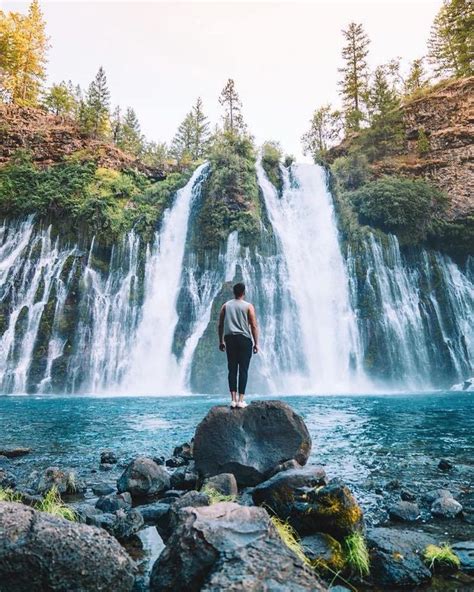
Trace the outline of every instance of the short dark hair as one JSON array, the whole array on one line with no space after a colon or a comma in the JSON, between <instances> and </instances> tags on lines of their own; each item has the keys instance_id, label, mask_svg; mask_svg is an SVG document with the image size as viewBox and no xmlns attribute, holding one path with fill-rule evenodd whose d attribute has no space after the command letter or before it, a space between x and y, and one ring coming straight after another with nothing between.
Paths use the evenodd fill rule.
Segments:
<instances>
[{"instance_id":1,"label":"short dark hair","mask_svg":"<svg viewBox=\"0 0 474 592\"><path fill-rule=\"evenodd\" d=\"M235 297L237 298L243 296L245 292L245 284L243 283L238 283L233 286L233 292Z\"/></svg>"}]
</instances>

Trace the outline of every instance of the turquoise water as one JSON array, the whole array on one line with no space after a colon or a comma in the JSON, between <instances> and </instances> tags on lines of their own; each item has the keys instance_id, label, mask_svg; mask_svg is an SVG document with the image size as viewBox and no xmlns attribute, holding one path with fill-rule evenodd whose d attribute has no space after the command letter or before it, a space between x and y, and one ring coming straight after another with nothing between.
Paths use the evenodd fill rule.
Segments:
<instances>
[{"instance_id":1,"label":"turquoise water","mask_svg":"<svg viewBox=\"0 0 474 592\"><path fill-rule=\"evenodd\" d=\"M383 510L376 490L397 478L403 486L420 491L447 486L457 492L474 485L474 393L437 393L428 394L333 396L291 396L282 398L304 417L312 437L313 445L310 462L325 465L328 476L340 476L353 487L366 511L376 518ZM170 457L174 446L192 437L196 426L210 407L228 401L222 397L193 395L180 397L0 396L0 447L27 446L33 449L31 454L15 462L15 470L24 478L32 469L55 465L72 468L89 481L98 468L100 451L108 447L118 453L122 465L138 454ZM440 458L448 458L454 462L456 468L448 475L436 468ZM111 481L121 472L120 466L106 476ZM259 397L249 397L250 401Z\"/></svg>"}]
</instances>

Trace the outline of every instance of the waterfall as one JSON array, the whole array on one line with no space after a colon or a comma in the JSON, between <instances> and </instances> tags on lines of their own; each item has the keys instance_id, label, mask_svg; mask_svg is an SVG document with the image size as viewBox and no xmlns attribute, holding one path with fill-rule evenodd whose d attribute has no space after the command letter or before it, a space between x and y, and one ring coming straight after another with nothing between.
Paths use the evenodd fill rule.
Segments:
<instances>
[{"instance_id":1,"label":"waterfall","mask_svg":"<svg viewBox=\"0 0 474 592\"><path fill-rule=\"evenodd\" d=\"M283 168L284 184L281 198L266 176L260 161L257 165L257 175L263 194L267 211L285 261L286 273L282 280L287 287L296 306L298 319L297 325L292 327L290 335L282 322L285 315L291 316L292 311L285 307L277 321L279 337L301 350L305 360L305 367L302 371L306 390L313 392L345 392L358 390L367 386L362 369L362 353L358 337L356 317L351 306L348 275L339 244L338 233L332 199L327 189L325 172L321 167L314 165L293 165L290 172ZM271 278L267 277L265 282L271 282Z\"/></svg>"},{"instance_id":2,"label":"waterfall","mask_svg":"<svg viewBox=\"0 0 474 592\"><path fill-rule=\"evenodd\" d=\"M178 191L173 206L165 212L161 230L156 236L153 251L148 253L145 275L146 279L145 290L146 295L136 337L136 342L129 354L130 360L129 368L122 382L122 389L133 394L173 394L181 392L182 386L178 361L173 351L174 334L178 321L177 301L182 281L182 270L190 212L193 201L199 194L208 164L204 164L197 168L187 185Z\"/></svg>"}]
</instances>

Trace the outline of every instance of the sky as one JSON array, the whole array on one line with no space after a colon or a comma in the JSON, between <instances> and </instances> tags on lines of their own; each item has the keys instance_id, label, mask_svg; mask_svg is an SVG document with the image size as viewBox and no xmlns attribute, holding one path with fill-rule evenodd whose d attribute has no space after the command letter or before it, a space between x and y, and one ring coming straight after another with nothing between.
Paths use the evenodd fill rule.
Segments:
<instances>
[{"instance_id":1,"label":"sky","mask_svg":"<svg viewBox=\"0 0 474 592\"><path fill-rule=\"evenodd\" d=\"M132 106L137 113L144 133L149 140L170 142L178 126L199 95L203 100L205 110L213 124L219 123L222 114L218 97L228 78L233 78L242 101L244 118L258 143L268 140L278 140L285 152L303 160L300 141L315 108L325 103L340 104L337 86L343 41L341 30L351 21L362 23L371 40L369 62L372 67L399 56L406 68L410 61L424 55L431 25L442 0L401 0L397 2L382 0L368 2L346 1L227 2L161 2L40 0L45 17L51 45L48 56L48 83L70 80L86 88L101 65L105 68L113 105ZM2 10L26 12L28 2L0 0Z\"/></svg>"}]
</instances>

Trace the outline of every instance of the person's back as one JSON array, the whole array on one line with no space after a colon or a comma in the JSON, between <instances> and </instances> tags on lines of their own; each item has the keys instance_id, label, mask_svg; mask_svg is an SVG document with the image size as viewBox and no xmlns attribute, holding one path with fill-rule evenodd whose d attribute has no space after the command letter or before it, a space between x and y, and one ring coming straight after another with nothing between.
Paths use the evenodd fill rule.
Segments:
<instances>
[{"instance_id":1,"label":"person's back","mask_svg":"<svg viewBox=\"0 0 474 592\"><path fill-rule=\"evenodd\" d=\"M242 299L233 298L225 303L224 331L224 335L235 335L240 334L250 339L252 339L251 331L249 321L249 314L250 303Z\"/></svg>"}]
</instances>

